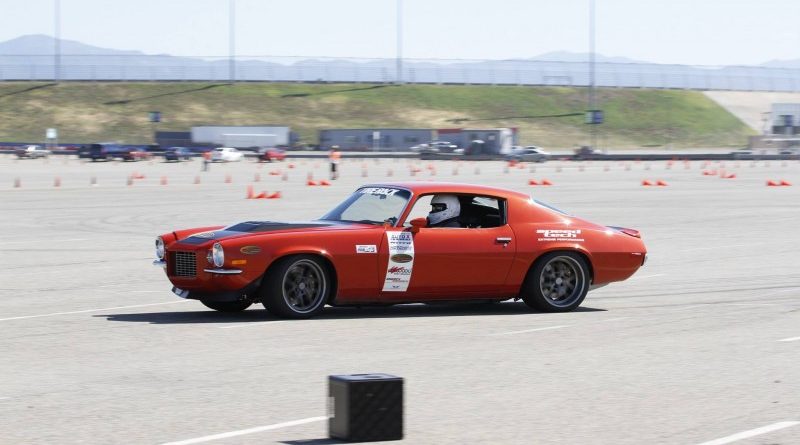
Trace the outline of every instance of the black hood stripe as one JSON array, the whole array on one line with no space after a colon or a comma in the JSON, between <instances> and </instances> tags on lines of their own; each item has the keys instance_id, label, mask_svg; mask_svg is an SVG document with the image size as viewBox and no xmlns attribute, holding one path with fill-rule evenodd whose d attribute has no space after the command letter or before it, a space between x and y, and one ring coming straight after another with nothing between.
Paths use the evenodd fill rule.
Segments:
<instances>
[{"instance_id":1,"label":"black hood stripe","mask_svg":"<svg viewBox=\"0 0 800 445\"><path fill-rule=\"evenodd\" d=\"M201 244L213 240L218 240L244 233L257 233L284 230L295 230L324 227L330 226L335 224L320 222L297 222L293 223L266 221L249 221L232 225L219 230L193 235L180 241L187 244Z\"/></svg>"}]
</instances>

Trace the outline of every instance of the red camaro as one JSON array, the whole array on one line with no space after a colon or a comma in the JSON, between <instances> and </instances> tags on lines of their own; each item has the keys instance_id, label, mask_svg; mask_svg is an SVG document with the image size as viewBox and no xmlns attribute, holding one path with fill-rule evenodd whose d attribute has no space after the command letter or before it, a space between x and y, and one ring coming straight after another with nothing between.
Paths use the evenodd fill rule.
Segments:
<instances>
[{"instance_id":1,"label":"red camaro","mask_svg":"<svg viewBox=\"0 0 800 445\"><path fill-rule=\"evenodd\" d=\"M178 230L156 238L157 265L163 266L177 296L199 300L207 307L225 312L240 311L259 301L274 315L293 318L310 317L320 312L325 305L358 305L418 302L521 299L530 306L540 311L559 312L577 309L590 289L629 278L645 263L646 249L637 230L598 225L567 214L516 191L476 185L414 182L364 185L320 219L304 222L249 221L231 225Z\"/></svg>"}]
</instances>

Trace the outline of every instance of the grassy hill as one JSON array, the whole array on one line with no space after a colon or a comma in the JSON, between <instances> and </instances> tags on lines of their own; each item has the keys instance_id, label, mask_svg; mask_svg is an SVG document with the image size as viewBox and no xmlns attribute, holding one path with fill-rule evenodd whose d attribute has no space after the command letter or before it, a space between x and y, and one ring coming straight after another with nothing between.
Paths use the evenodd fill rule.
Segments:
<instances>
[{"instance_id":1,"label":"grassy hill","mask_svg":"<svg viewBox=\"0 0 800 445\"><path fill-rule=\"evenodd\" d=\"M154 128L148 121L148 110L162 111L163 122L157 125L159 130L187 131L192 125L208 124L233 125L284 124L297 131L305 143L316 143L318 130L328 128L377 127L420 128L485 127L519 127L521 143L555 147L570 147L588 143L588 134L582 113L586 106L586 89L561 87L326 84L241 83L235 84L195 83L102 83L88 82L56 84L7 82L0 84L0 141L35 141L43 139L46 127L58 127L60 140L77 142L110 141L145 143L151 142ZM735 117L699 92L669 90L599 89L598 102L605 113L606 122L599 127L600 144L607 147L633 147L670 145L676 147L724 146L743 145L751 131Z\"/></svg>"}]
</instances>

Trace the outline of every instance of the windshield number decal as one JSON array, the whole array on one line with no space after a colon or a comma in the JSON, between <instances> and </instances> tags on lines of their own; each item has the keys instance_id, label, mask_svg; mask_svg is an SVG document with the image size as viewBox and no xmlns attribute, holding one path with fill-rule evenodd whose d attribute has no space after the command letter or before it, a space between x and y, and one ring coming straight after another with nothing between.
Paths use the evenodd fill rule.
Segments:
<instances>
[{"instance_id":1,"label":"windshield number decal","mask_svg":"<svg viewBox=\"0 0 800 445\"><path fill-rule=\"evenodd\" d=\"M396 194L399 190L397 189L369 187L371 188L364 188L359 190L361 194L379 195L386 196L391 196Z\"/></svg>"}]
</instances>

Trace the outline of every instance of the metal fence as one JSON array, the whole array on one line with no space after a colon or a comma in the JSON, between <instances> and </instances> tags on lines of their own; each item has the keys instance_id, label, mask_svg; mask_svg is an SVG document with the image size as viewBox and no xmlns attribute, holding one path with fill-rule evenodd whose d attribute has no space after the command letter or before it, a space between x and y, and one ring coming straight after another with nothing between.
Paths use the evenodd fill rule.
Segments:
<instances>
[{"instance_id":1,"label":"metal fence","mask_svg":"<svg viewBox=\"0 0 800 445\"><path fill-rule=\"evenodd\" d=\"M590 83L589 64L585 62L572 62L517 60L454 60L404 59L399 72L396 59L365 59L241 56L233 60L222 57L204 57L92 55L62 55L58 61L52 56L0 55L0 81L34 81L63 80L86 81L208 81L333 82L459 84L585 86ZM603 87L800 92L800 69L774 68L755 66L703 66L602 62L595 65L596 85Z\"/></svg>"}]
</instances>

